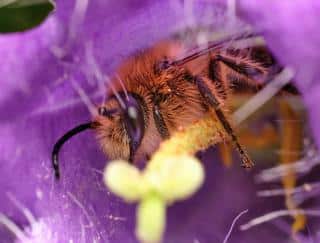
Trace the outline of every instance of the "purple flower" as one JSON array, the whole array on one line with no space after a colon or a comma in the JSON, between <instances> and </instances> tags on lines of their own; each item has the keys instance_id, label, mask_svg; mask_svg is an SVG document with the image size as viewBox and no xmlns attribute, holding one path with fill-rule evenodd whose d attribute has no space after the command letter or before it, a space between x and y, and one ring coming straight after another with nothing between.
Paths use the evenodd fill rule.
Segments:
<instances>
[{"instance_id":1,"label":"purple flower","mask_svg":"<svg viewBox=\"0 0 320 243\"><path fill-rule=\"evenodd\" d=\"M317 30L319 19L320 1L291 1L287 0L279 2L271 1L259 1L241 0L239 6L240 14L253 25L258 30L263 32L269 47L280 62L285 65L293 67L296 71L295 82L303 94L305 104L309 110L310 121L315 133L315 138L319 146L320 140L316 135L320 133L319 118L320 120L320 111L314 107L320 100L319 75L320 55L316 50L320 42L320 34Z\"/></svg>"},{"instance_id":2,"label":"purple flower","mask_svg":"<svg viewBox=\"0 0 320 243\"><path fill-rule=\"evenodd\" d=\"M50 162L50 155L53 144L60 135L75 125L90 120L91 100L98 103L104 90L97 77L101 74L111 74L119 63L134 52L180 31L200 25L209 25L214 29L231 30L236 27L227 24L229 5L224 1L172 1L79 0L75 1L58 1L56 12L39 27L27 32L0 36L0 56L2 61L0 67L0 124L0 221L8 226L0 225L0 237L3 242L136 242L134 234L134 206L126 204L109 193L102 181L102 171L107 161L91 132L82 134L65 145L61 154L62 179L59 183L54 180ZM252 175L236 167L228 169L222 166L214 151L209 151L203 158L206 169L206 182L199 192L192 198L169 208L165 242L223 242L233 219L246 208L250 211L240 220L247 220L278 208L282 200L257 198ZM315 140L320 144L319 110L316 103L320 100L319 71L320 55L317 49L320 39L316 23L320 5L317 1L290 1L258 1L240 0L239 5L240 16L251 24L265 36L268 45L283 66L292 66L297 72L294 80L302 92L309 114ZM245 231L239 231L236 226L229 242L284 242L290 239L290 224L284 220L275 220L273 224L268 224ZM319 241L319 232L315 223L309 231L315 242ZM6 220L14 222L19 228L11 227ZM311 242L301 234L302 242Z\"/></svg>"}]
</instances>

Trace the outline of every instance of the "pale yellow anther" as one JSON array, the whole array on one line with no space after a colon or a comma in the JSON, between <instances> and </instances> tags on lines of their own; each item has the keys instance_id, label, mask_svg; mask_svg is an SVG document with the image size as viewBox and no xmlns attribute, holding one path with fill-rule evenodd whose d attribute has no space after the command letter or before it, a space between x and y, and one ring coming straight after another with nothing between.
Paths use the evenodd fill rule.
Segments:
<instances>
[{"instance_id":1,"label":"pale yellow anther","mask_svg":"<svg viewBox=\"0 0 320 243\"><path fill-rule=\"evenodd\" d=\"M142 179L141 172L135 167L131 165L126 161L120 160L116 160L118 161L113 161L108 164L104 172L104 180L110 191L117 195L121 197L125 200L129 202L133 202L139 200L142 196L145 190L144 183L142 183Z\"/></svg>"},{"instance_id":2,"label":"pale yellow anther","mask_svg":"<svg viewBox=\"0 0 320 243\"><path fill-rule=\"evenodd\" d=\"M154 184L158 193L169 203L178 200L184 199L190 196L201 186L204 179L204 171L202 166L199 160L194 157L190 155L179 155L175 156L171 156L167 158L160 163L150 163L146 171L145 175L147 179L146 180Z\"/></svg>"},{"instance_id":3,"label":"pale yellow anther","mask_svg":"<svg viewBox=\"0 0 320 243\"><path fill-rule=\"evenodd\" d=\"M137 221L136 234L140 241L146 243L155 243L160 242L165 228L166 218L165 211L166 205L162 198L155 194L150 194L148 197L142 200L138 207L137 216Z\"/></svg>"},{"instance_id":4,"label":"pale yellow anther","mask_svg":"<svg viewBox=\"0 0 320 243\"><path fill-rule=\"evenodd\" d=\"M139 201L137 216L137 225L136 232L137 236L141 242L153 243L161 240L165 225L165 212L166 206L178 200L182 200L188 198L198 190L204 181L204 170L199 160L194 157L194 153L220 141L224 139L225 134L220 132L222 128L220 123L216 120L215 113L211 113L197 122L176 132L171 138L163 142L158 150L152 157L145 169L141 172L136 168L125 161L111 161L104 172L104 180L109 189L114 193L129 202Z\"/></svg>"}]
</instances>

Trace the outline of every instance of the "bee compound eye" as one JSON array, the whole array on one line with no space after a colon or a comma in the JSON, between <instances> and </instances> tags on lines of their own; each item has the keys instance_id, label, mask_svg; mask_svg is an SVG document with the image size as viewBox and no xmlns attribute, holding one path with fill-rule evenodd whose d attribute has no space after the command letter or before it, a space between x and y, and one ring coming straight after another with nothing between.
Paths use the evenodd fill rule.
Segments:
<instances>
[{"instance_id":1,"label":"bee compound eye","mask_svg":"<svg viewBox=\"0 0 320 243\"><path fill-rule=\"evenodd\" d=\"M129 105L126 111L125 117L125 121L128 132L131 138L135 140L140 140L143 132L144 126L144 124L141 112L138 110L136 106L132 105Z\"/></svg>"},{"instance_id":2,"label":"bee compound eye","mask_svg":"<svg viewBox=\"0 0 320 243\"><path fill-rule=\"evenodd\" d=\"M128 116L133 120L137 120L138 118L138 109L137 111L136 107L132 106L129 106L128 109Z\"/></svg>"},{"instance_id":3,"label":"bee compound eye","mask_svg":"<svg viewBox=\"0 0 320 243\"><path fill-rule=\"evenodd\" d=\"M131 98L126 105L126 108L124 112L123 120L130 140L137 144L140 144L142 138L144 133L144 122L143 113L139 105L135 99Z\"/></svg>"}]
</instances>

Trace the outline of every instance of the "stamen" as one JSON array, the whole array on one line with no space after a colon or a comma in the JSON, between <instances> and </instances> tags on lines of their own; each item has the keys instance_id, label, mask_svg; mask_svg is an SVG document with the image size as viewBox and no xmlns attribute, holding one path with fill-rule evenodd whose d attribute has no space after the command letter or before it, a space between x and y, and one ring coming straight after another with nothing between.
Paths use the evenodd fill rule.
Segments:
<instances>
[{"instance_id":1,"label":"stamen","mask_svg":"<svg viewBox=\"0 0 320 243\"><path fill-rule=\"evenodd\" d=\"M283 210L275 211L253 219L247 223L240 226L240 229L243 230L247 230L253 227L266 222L270 221L279 217L288 216L292 216L304 214L305 215L319 217L320 215L320 210L314 209L306 210L300 209L296 209L298 210Z\"/></svg>"},{"instance_id":2,"label":"stamen","mask_svg":"<svg viewBox=\"0 0 320 243\"><path fill-rule=\"evenodd\" d=\"M10 219L6 216L4 214L0 213L0 223L4 225L6 227L22 242L27 242L28 240L27 236L25 234L22 229L21 229Z\"/></svg>"},{"instance_id":3,"label":"stamen","mask_svg":"<svg viewBox=\"0 0 320 243\"><path fill-rule=\"evenodd\" d=\"M298 194L303 193L310 192L313 190L320 189L320 182L316 182L318 183L306 183L300 186L294 188L288 189L281 189L265 190L259 191L257 192L257 196L262 197L266 197L279 196L289 194Z\"/></svg>"},{"instance_id":4,"label":"stamen","mask_svg":"<svg viewBox=\"0 0 320 243\"><path fill-rule=\"evenodd\" d=\"M310 155L312 156L307 156L289 165L281 165L268 169L266 169L259 173L256 177L257 182L268 182L277 181L279 180L286 175L287 175L289 170L292 169L298 174L302 175L308 173L315 166L320 164L320 156L318 155Z\"/></svg>"},{"instance_id":5,"label":"stamen","mask_svg":"<svg viewBox=\"0 0 320 243\"><path fill-rule=\"evenodd\" d=\"M28 209L24 206L14 197L12 193L8 192L7 193L8 198L12 201L12 202L24 215L28 221L30 225L36 224L36 219L29 209Z\"/></svg>"},{"instance_id":6,"label":"stamen","mask_svg":"<svg viewBox=\"0 0 320 243\"><path fill-rule=\"evenodd\" d=\"M275 95L279 90L291 81L294 76L294 71L290 68L286 68L280 73L271 81L259 92L254 96L245 104L238 109L233 115L234 120L236 124L240 123L256 111Z\"/></svg>"}]
</instances>

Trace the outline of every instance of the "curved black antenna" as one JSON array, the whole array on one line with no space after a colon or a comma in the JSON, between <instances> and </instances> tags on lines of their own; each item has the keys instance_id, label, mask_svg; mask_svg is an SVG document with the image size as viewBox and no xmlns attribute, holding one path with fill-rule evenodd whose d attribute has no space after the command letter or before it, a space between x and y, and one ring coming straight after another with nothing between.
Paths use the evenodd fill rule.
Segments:
<instances>
[{"instance_id":1,"label":"curved black antenna","mask_svg":"<svg viewBox=\"0 0 320 243\"><path fill-rule=\"evenodd\" d=\"M52 151L52 165L54 170L55 178L58 179L60 178L59 163L58 156L61 148L65 142L75 135L85 130L89 129L93 129L95 124L94 122L89 122L87 123L81 124L75 127L67 132L61 137L58 140L55 144Z\"/></svg>"}]
</instances>

